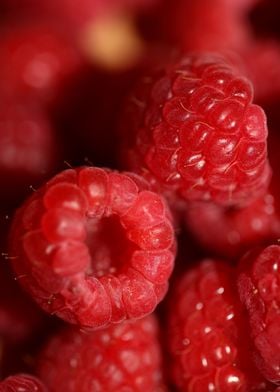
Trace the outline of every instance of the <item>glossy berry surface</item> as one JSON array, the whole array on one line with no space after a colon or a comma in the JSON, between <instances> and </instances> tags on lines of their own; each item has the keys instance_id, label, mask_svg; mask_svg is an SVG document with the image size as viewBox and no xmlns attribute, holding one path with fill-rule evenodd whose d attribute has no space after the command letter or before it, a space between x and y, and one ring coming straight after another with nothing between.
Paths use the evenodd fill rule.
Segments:
<instances>
[{"instance_id":1,"label":"glossy berry surface","mask_svg":"<svg viewBox=\"0 0 280 392\"><path fill-rule=\"evenodd\" d=\"M238 280L238 287L241 300L245 306L250 322L252 336L256 353L256 363L258 367L267 379L277 383L280 381L280 348L278 336L279 336L280 304L279 274L280 260L280 246L276 245L272 245L265 248L258 249L246 254L240 262L240 272Z\"/></svg>"},{"instance_id":2,"label":"glossy berry surface","mask_svg":"<svg viewBox=\"0 0 280 392\"><path fill-rule=\"evenodd\" d=\"M194 392L199 391L218 391L222 392L233 391L252 391L258 390L268 391L265 381L260 377L258 372L251 363L248 333L248 327L242 313L242 307L238 299L235 287L235 270L228 264L214 260L206 259L185 274L174 286L174 290L169 297L168 328L168 342L171 359L170 363L173 380L180 391Z\"/></svg>"},{"instance_id":3,"label":"glossy berry surface","mask_svg":"<svg viewBox=\"0 0 280 392\"><path fill-rule=\"evenodd\" d=\"M143 78L132 93L123 114L120 126L120 130L123 140L122 157L125 167L145 175L155 186L169 194L176 194L187 200L211 200L223 205L245 205L265 191L270 177L270 171L267 160L267 128L265 114L260 107L252 103L253 96L252 85L247 79L241 76L237 70L219 55L201 53L183 57L178 62L170 64L153 76Z\"/></svg>"},{"instance_id":4,"label":"glossy berry surface","mask_svg":"<svg viewBox=\"0 0 280 392\"><path fill-rule=\"evenodd\" d=\"M49 341L39 358L38 374L49 388L50 392L54 392L63 390L71 392L106 391L114 392L123 391L136 391L159 392L164 391L161 368L162 359L158 339L158 327L155 317L151 315L140 320L125 322L119 325L115 325L103 330L87 333L82 332L76 329L65 329Z\"/></svg>"},{"instance_id":5,"label":"glossy berry surface","mask_svg":"<svg viewBox=\"0 0 280 392\"><path fill-rule=\"evenodd\" d=\"M276 238L280 236L280 220L276 210L275 199L272 194L268 193L244 208L224 208L213 203L193 203L188 206L186 213L186 223L188 227L195 236L200 244L217 255L229 258L233 258L240 257L244 252L252 247Z\"/></svg>"},{"instance_id":6,"label":"glossy berry surface","mask_svg":"<svg viewBox=\"0 0 280 392\"><path fill-rule=\"evenodd\" d=\"M9 377L0 382L0 392L47 392L47 388L44 386L40 380L33 376L25 374L17 374Z\"/></svg>"},{"instance_id":7,"label":"glossy berry surface","mask_svg":"<svg viewBox=\"0 0 280 392\"><path fill-rule=\"evenodd\" d=\"M34 194L16 214L12 228L10 253L16 274L21 277L20 282L40 305L48 312L59 316L71 323L75 323L85 327L98 327L132 318L139 318L151 313L165 294L168 287L168 279L172 271L175 251L175 239L169 211L163 199L158 195L148 190L146 182L138 176L92 167L74 168L60 173Z\"/></svg>"}]
</instances>

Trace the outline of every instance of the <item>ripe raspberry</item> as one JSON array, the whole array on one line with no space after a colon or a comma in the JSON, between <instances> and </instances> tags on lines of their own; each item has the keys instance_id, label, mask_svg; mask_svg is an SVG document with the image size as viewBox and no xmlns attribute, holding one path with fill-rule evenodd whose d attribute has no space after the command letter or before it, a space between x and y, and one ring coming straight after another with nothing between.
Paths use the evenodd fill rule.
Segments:
<instances>
[{"instance_id":1,"label":"ripe raspberry","mask_svg":"<svg viewBox=\"0 0 280 392\"><path fill-rule=\"evenodd\" d=\"M185 57L175 64L168 66L156 76L142 79L132 94L123 114L121 129L123 136L123 153L125 166L143 175L168 194L173 192L188 200L212 200L224 205L242 204L248 203L263 193L267 186L270 176L270 171L267 160L267 148L266 144L267 130L265 114L260 107L252 104L252 86L247 79L239 75L235 68L228 64L224 59L213 54L194 54Z\"/></svg>"},{"instance_id":2,"label":"ripe raspberry","mask_svg":"<svg viewBox=\"0 0 280 392\"><path fill-rule=\"evenodd\" d=\"M69 322L78 324L85 327L98 327L128 319L142 317L152 312L167 290L169 277L173 267L175 248L174 234L170 219L170 214L162 198L147 189L147 185L143 179L135 175L123 174L104 169L88 167L61 172L32 196L16 214L11 234L11 251L13 266L22 284L31 294L41 307L51 314L55 314Z\"/></svg>"},{"instance_id":3,"label":"ripe raspberry","mask_svg":"<svg viewBox=\"0 0 280 392\"><path fill-rule=\"evenodd\" d=\"M47 392L47 388L44 386L40 380L33 376L25 374L16 374L18 375L13 375L0 382L0 392Z\"/></svg>"},{"instance_id":4,"label":"ripe raspberry","mask_svg":"<svg viewBox=\"0 0 280 392\"><path fill-rule=\"evenodd\" d=\"M259 390L268 391L265 381L261 379L257 370L251 365L250 350L247 332L248 327L242 313L242 307L239 301L234 282L235 271L230 265L214 260L206 259L184 275L182 279L176 283L174 292L169 296L168 331L168 343L171 356L171 368L173 380L177 387L182 391L194 392L199 391L218 391L222 392L235 391L242 391L246 392Z\"/></svg>"},{"instance_id":5,"label":"ripe raspberry","mask_svg":"<svg viewBox=\"0 0 280 392\"><path fill-rule=\"evenodd\" d=\"M127 321L119 325L111 326L107 329L90 333L85 333L73 328L68 328L52 338L43 351L39 359L38 373L49 388L51 392L62 391L74 392L78 391L83 392L92 391L96 392L107 391L113 392L124 391L138 391L155 392L165 391L162 381L161 366L161 356L159 344L157 338L158 329L156 319L151 315L143 319L131 322Z\"/></svg>"},{"instance_id":6,"label":"ripe raspberry","mask_svg":"<svg viewBox=\"0 0 280 392\"><path fill-rule=\"evenodd\" d=\"M51 24L37 23L38 24L31 23L26 25L21 25L11 26L2 32L0 43L0 54L1 58L6 60L0 63L1 93L6 96L19 96L24 100L29 94L34 98L49 102L55 98L69 76L73 75L76 70L80 68L82 62L79 54L71 42L69 42L69 37L56 27Z\"/></svg>"},{"instance_id":7,"label":"ripe raspberry","mask_svg":"<svg viewBox=\"0 0 280 392\"><path fill-rule=\"evenodd\" d=\"M186 215L186 223L201 245L210 250L215 254L228 258L235 258L239 256L254 245L258 245L272 239L280 236L280 220L275 208L275 199L273 195L268 193L255 201L248 206L242 209L234 208L224 208L212 203L193 203L187 208Z\"/></svg>"},{"instance_id":8,"label":"ripe raspberry","mask_svg":"<svg viewBox=\"0 0 280 392\"><path fill-rule=\"evenodd\" d=\"M237 51L245 46L249 38L249 28L241 17L243 17L242 7L237 0L214 0L206 2L205 0L181 0L175 9L175 22L173 27L177 30L178 40L184 51L195 50L214 50L216 51L233 50Z\"/></svg>"},{"instance_id":9,"label":"ripe raspberry","mask_svg":"<svg viewBox=\"0 0 280 392\"><path fill-rule=\"evenodd\" d=\"M280 246L276 245L272 245L265 248L258 249L246 254L241 260L240 265L241 270L238 279L238 287L241 300L245 306L250 320L251 332L256 352L256 363L258 367L267 379L273 382L279 383L280 379L280 346L279 342L280 314L280 304L279 297L280 291L279 286L280 280L279 276L280 258Z\"/></svg>"},{"instance_id":10,"label":"ripe raspberry","mask_svg":"<svg viewBox=\"0 0 280 392\"><path fill-rule=\"evenodd\" d=\"M12 201L17 201L29 192L31 183L35 187L53 171L57 158L57 141L55 137L54 130L47 116L38 105L27 101L23 102L14 100L7 102L1 102L0 109L0 175L2 183L0 200L9 203Z\"/></svg>"},{"instance_id":11,"label":"ripe raspberry","mask_svg":"<svg viewBox=\"0 0 280 392\"><path fill-rule=\"evenodd\" d=\"M252 81L254 85L256 100L263 102L272 101L279 96L280 90L280 72L279 68L280 58L280 47L279 42L268 40L257 40L250 44L242 54L243 59L247 75Z\"/></svg>"}]
</instances>

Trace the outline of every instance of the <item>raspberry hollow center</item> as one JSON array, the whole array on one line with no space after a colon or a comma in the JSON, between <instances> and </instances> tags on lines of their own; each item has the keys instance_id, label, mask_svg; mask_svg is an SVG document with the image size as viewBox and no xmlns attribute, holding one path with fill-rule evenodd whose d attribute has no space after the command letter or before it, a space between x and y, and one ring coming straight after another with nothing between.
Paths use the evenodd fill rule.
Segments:
<instances>
[{"instance_id":1,"label":"raspberry hollow center","mask_svg":"<svg viewBox=\"0 0 280 392\"><path fill-rule=\"evenodd\" d=\"M112 216L99 219L97 218L89 218L86 224L87 235L86 242L91 258L91 264L87 271L87 275L91 275L99 277L109 274L117 274L121 272L127 261L131 259L133 253L137 248L127 237L125 230L121 225L119 217L113 214Z\"/></svg>"}]
</instances>

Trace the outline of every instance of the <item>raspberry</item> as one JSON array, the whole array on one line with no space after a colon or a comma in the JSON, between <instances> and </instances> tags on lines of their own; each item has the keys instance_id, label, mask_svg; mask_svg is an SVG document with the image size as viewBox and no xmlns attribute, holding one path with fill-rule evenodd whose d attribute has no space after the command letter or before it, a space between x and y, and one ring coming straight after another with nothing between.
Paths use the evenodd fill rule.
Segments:
<instances>
[{"instance_id":1,"label":"raspberry","mask_svg":"<svg viewBox=\"0 0 280 392\"><path fill-rule=\"evenodd\" d=\"M18 375L13 375L0 382L0 392L47 392L47 388L42 384L42 382L35 377L30 375L24 374L16 374Z\"/></svg>"},{"instance_id":2,"label":"raspberry","mask_svg":"<svg viewBox=\"0 0 280 392\"><path fill-rule=\"evenodd\" d=\"M127 321L119 325L113 325L106 329L89 333L84 333L74 328L64 329L49 341L39 357L38 373L52 392L64 390L71 392L77 391L84 392L93 391L97 392L106 391L138 391L157 392L164 391L161 370L161 354L158 339L158 328L155 317L151 315L140 320L133 321Z\"/></svg>"},{"instance_id":3,"label":"raspberry","mask_svg":"<svg viewBox=\"0 0 280 392\"><path fill-rule=\"evenodd\" d=\"M246 391L259 390L268 391L265 381L261 379L256 369L251 365L250 350L247 333L248 327L242 313L242 307L239 301L234 282L235 271L230 265L214 260L206 259L185 274L174 286L175 290L169 297L168 330L168 343L171 356L171 368L173 380L177 387L182 391L194 392L199 391Z\"/></svg>"},{"instance_id":4,"label":"raspberry","mask_svg":"<svg viewBox=\"0 0 280 392\"><path fill-rule=\"evenodd\" d=\"M53 127L44 111L36 104L27 100L23 102L16 100L2 102L0 108L0 174L2 183L0 200L5 200L7 204L13 201L17 201L30 191L30 185L36 186L52 172L56 164L58 152L57 143Z\"/></svg>"},{"instance_id":5,"label":"raspberry","mask_svg":"<svg viewBox=\"0 0 280 392\"><path fill-rule=\"evenodd\" d=\"M184 50L184 51L195 50L217 50L221 51L228 50L238 50L246 45L249 38L248 27L241 18L243 12L241 11L242 5L237 1L233 0L229 1L225 0L213 0L209 3L204 0L182 0L177 7L175 14L175 29L177 29L178 39Z\"/></svg>"},{"instance_id":6,"label":"raspberry","mask_svg":"<svg viewBox=\"0 0 280 392\"><path fill-rule=\"evenodd\" d=\"M214 254L230 258L236 258L253 246L280 236L280 221L275 209L275 197L271 194L267 194L253 202L248 206L242 209L234 208L224 208L212 203L193 203L187 208L186 215L186 223L199 242L207 249L212 251Z\"/></svg>"},{"instance_id":7,"label":"raspberry","mask_svg":"<svg viewBox=\"0 0 280 392\"><path fill-rule=\"evenodd\" d=\"M272 245L267 247L254 250L246 254L240 262L240 273L238 279L238 286L240 297L247 311L250 320L251 332L256 353L256 364L260 370L268 380L279 383L280 379L280 352L279 337L280 315L280 304L279 297L280 291L279 287L280 281L279 277L280 255L280 246L276 245Z\"/></svg>"},{"instance_id":8,"label":"raspberry","mask_svg":"<svg viewBox=\"0 0 280 392\"><path fill-rule=\"evenodd\" d=\"M279 69L280 55L280 46L278 42L270 40L256 40L256 42L252 43L242 54L245 67L249 78L253 81L256 99L263 102L272 101L279 96L280 90L280 73Z\"/></svg>"},{"instance_id":9,"label":"raspberry","mask_svg":"<svg viewBox=\"0 0 280 392\"><path fill-rule=\"evenodd\" d=\"M158 195L148 190L146 182L136 175L124 174L104 169L89 167L83 167L64 171L55 177L32 196L16 214L11 234L11 246L10 253L13 257L13 266L22 284L44 310L57 315L69 322L93 328L121 321L127 318L139 318L151 313L165 294L168 286L168 279L172 271L175 251L175 240L169 212L163 199Z\"/></svg>"},{"instance_id":10,"label":"raspberry","mask_svg":"<svg viewBox=\"0 0 280 392\"><path fill-rule=\"evenodd\" d=\"M239 74L235 68L217 55L204 53L185 56L178 62L168 66L156 75L141 80L127 103L120 126L123 134L123 162L129 169L142 174L168 195L176 193L187 200L211 200L224 205L229 205L249 203L265 191L270 177L270 171L267 160L267 130L265 114L259 106L252 104L253 91L250 82Z\"/></svg>"},{"instance_id":11,"label":"raspberry","mask_svg":"<svg viewBox=\"0 0 280 392\"><path fill-rule=\"evenodd\" d=\"M20 96L24 101L29 95L36 99L40 98L44 102L52 101L58 94L69 76L73 75L76 70L79 69L82 62L79 54L71 42L69 44L69 37L51 24L37 23L38 24L17 25L6 29L2 34L0 44L0 54L1 58L6 60L0 63L1 87L1 94L8 96Z\"/></svg>"}]
</instances>

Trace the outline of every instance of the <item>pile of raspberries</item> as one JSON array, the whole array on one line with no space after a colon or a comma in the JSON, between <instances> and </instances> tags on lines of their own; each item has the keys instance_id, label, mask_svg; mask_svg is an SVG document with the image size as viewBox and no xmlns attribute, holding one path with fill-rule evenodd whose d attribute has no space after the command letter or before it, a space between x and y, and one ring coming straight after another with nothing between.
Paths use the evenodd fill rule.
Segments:
<instances>
[{"instance_id":1,"label":"pile of raspberries","mask_svg":"<svg viewBox=\"0 0 280 392\"><path fill-rule=\"evenodd\" d=\"M1 251L0 282L0 392L280 392L280 184L280 29L279 25L280 1L274 0L0 0L0 238Z\"/></svg>"}]
</instances>

